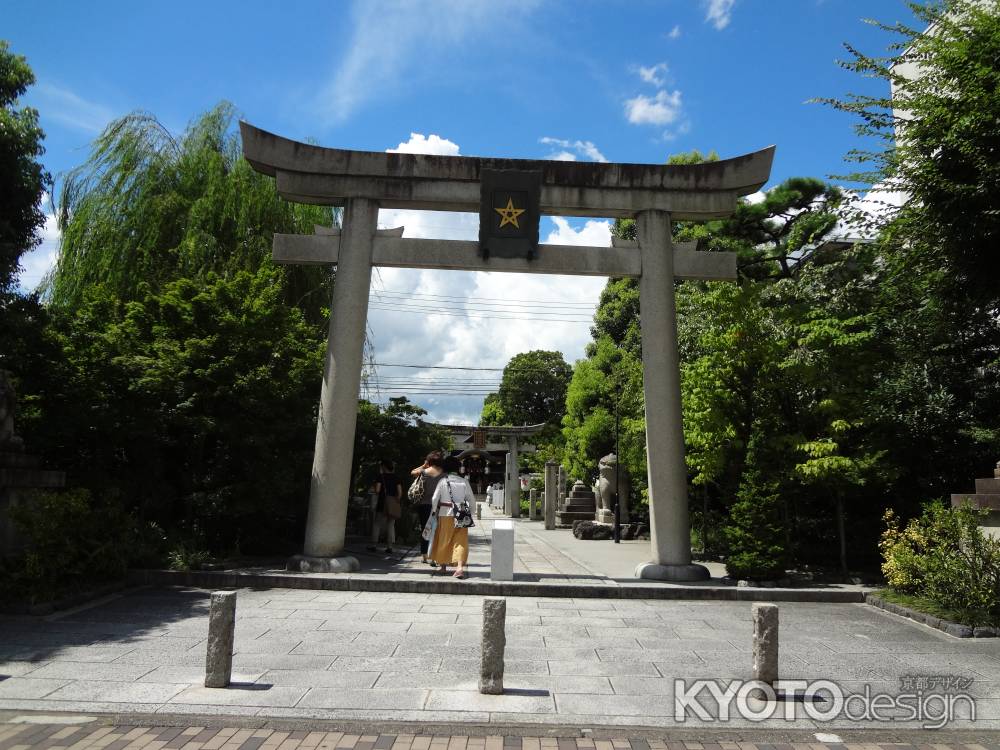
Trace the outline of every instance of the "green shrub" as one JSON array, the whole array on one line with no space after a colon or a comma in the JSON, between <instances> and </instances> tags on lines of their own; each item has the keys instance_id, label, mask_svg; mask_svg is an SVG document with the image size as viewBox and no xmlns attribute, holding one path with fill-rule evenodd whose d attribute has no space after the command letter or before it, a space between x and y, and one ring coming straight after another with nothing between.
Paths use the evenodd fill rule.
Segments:
<instances>
[{"instance_id":1,"label":"green shrub","mask_svg":"<svg viewBox=\"0 0 1000 750\"><path fill-rule=\"evenodd\" d=\"M880 546L884 559L882 570L891 589L903 593L925 598L955 613L964 623L972 625L1000 624L1000 541L983 533L978 524L984 513L970 506L949 509L938 502L927 505L921 516L912 519L903 529L892 511L886 512L886 527Z\"/></svg>"},{"instance_id":2,"label":"green shrub","mask_svg":"<svg viewBox=\"0 0 1000 750\"><path fill-rule=\"evenodd\" d=\"M753 471L742 483L736 501L731 508L729 522L724 531L729 547L726 565L728 575L733 578L771 580L783 577L785 570L785 556L784 537L780 514L780 502L776 484L763 482L758 473Z\"/></svg>"},{"instance_id":3,"label":"green shrub","mask_svg":"<svg viewBox=\"0 0 1000 750\"><path fill-rule=\"evenodd\" d=\"M170 570L179 571L187 571L200 569L202 565L211 560L211 555L208 551L195 546L188 545L182 542L174 546L167 554L167 563Z\"/></svg>"},{"instance_id":4,"label":"green shrub","mask_svg":"<svg viewBox=\"0 0 1000 750\"><path fill-rule=\"evenodd\" d=\"M27 543L27 550L20 560L10 565L10 572L17 583L13 592L9 587L7 593L33 601L42 601L79 586L119 579L125 575L138 538L135 521L116 501L94 500L86 489L74 489L58 492L38 492L30 494L26 502L13 509L11 515L20 528Z\"/></svg>"}]
</instances>

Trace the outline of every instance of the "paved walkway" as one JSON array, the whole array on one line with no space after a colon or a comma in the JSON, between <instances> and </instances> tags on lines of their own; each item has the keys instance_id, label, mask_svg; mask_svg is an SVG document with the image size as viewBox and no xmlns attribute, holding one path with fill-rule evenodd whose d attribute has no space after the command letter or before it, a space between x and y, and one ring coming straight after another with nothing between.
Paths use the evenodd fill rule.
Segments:
<instances>
[{"instance_id":1,"label":"paved walkway","mask_svg":"<svg viewBox=\"0 0 1000 750\"><path fill-rule=\"evenodd\" d=\"M723 586L724 566L713 562L706 563L713 580L699 583L674 584L636 579L634 573L636 566L651 559L649 540L623 541L617 544L610 540L577 540L570 529L545 530L542 521L515 518L515 582L528 583L618 587L623 585L656 588L690 588ZM401 580L428 580L433 570L421 561L418 547L397 546L391 554L368 551L366 540L348 540L347 551L361 562L361 571L353 576ZM505 517L495 513L483 503L483 517L470 532L469 579L490 580L491 537L494 521ZM258 575L285 575L284 560L274 560L269 563L227 568L229 572ZM869 587L843 584L816 584L815 589L821 591L862 592ZM325 574L297 574L304 576L329 577Z\"/></svg>"},{"instance_id":2,"label":"paved walkway","mask_svg":"<svg viewBox=\"0 0 1000 750\"><path fill-rule=\"evenodd\" d=\"M621 736L595 738L574 736L504 735L475 736L446 734L380 733L377 726L362 727L353 731L323 731L241 728L237 726L165 726L152 723L133 725L80 718L81 724L47 723L59 717L12 716L6 723L0 723L0 750L573 750L831 750L836 747L856 750L997 750L1000 746L986 737L962 737L948 744L936 742L930 747L914 742L849 743L845 745L815 742L754 742L725 740L703 741Z\"/></svg>"},{"instance_id":3,"label":"paved walkway","mask_svg":"<svg viewBox=\"0 0 1000 750\"><path fill-rule=\"evenodd\" d=\"M752 674L750 603L726 602L510 597L508 601L505 695L489 696L477 692L482 596L273 589L239 590L233 685L227 689L203 688L208 598L206 590L144 590L116 596L91 606L47 618L0 617L0 710L241 717L296 720L439 723L447 726L534 727L772 728L824 732L855 728L857 723L842 717L820 723L804 714L802 704L790 703L791 722L778 715L763 724L733 717L723 721L675 718L675 678L748 679ZM977 722L971 722L967 703L950 727L1000 730L1000 639L957 639L863 604L781 604L781 677L834 680L846 691L898 694L917 676L924 680L924 693L935 693L933 680L958 677L975 702ZM865 723L868 728L923 727L922 722Z\"/></svg>"}]
</instances>

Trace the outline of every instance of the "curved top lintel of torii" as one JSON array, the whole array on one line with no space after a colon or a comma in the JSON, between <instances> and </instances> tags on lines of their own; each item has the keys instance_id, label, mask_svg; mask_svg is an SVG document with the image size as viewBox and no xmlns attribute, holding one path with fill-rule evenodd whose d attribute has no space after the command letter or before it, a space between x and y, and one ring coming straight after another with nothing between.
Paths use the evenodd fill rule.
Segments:
<instances>
[{"instance_id":1,"label":"curved top lintel of torii","mask_svg":"<svg viewBox=\"0 0 1000 750\"><path fill-rule=\"evenodd\" d=\"M355 197L377 200L382 207L466 211L479 208L479 186L483 170L511 170L539 172L541 177L541 211L550 215L629 216L646 209L666 209L679 218L706 218L727 216L735 209L736 198L757 191L769 180L775 146L726 159L695 164L598 163L361 151L321 147L288 139L240 121L244 157L256 171L276 177L279 194L292 201L325 205L341 205L345 199Z\"/></svg>"}]
</instances>

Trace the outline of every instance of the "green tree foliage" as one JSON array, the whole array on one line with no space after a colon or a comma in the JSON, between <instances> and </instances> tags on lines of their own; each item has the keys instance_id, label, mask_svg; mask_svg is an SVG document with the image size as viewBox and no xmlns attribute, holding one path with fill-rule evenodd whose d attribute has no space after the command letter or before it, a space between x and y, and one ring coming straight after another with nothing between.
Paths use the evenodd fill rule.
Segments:
<instances>
[{"instance_id":1,"label":"green tree foliage","mask_svg":"<svg viewBox=\"0 0 1000 750\"><path fill-rule=\"evenodd\" d=\"M730 511L729 522L725 528L725 534L731 551L726 560L727 573L733 578L774 580L783 577L788 559L784 543L784 525L781 513L780 489L777 482L766 480L755 470L747 476L740 486L738 495Z\"/></svg>"},{"instance_id":2,"label":"green tree foliage","mask_svg":"<svg viewBox=\"0 0 1000 750\"><path fill-rule=\"evenodd\" d=\"M515 355L504 368L499 389L495 398L487 397L481 419L482 424L500 424L494 420L503 419L503 424L520 425L547 423L558 424L563 414L567 388L572 371L560 352L537 350Z\"/></svg>"},{"instance_id":3,"label":"green tree foliage","mask_svg":"<svg viewBox=\"0 0 1000 750\"><path fill-rule=\"evenodd\" d=\"M965 297L997 299L998 248L1000 244L1000 141L996 130L1000 115L1000 8L997 0L939 0L907 5L928 28L914 28L901 24L871 22L895 38L886 56L870 56L847 44L851 59L841 64L848 70L889 83L892 91L880 96L849 95L843 100L819 100L859 117L858 132L875 143L874 147L857 149L850 156L868 169L850 177L908 194L908 201L896 218L902 220L910 255L926 256L933 265L945 264Z\"/></svg>"},{"instance_id":4,"label":"green tree foliage","mask_svg":"<svg viewBox=\"0 0 1000 750\"><path fill-rule=\"evenodd\" d=\"M92 489L98 497L116 498L135 510L143 524L152 521L205 549L259 551L294 542L304 515L315 432L315 413L322 370L323 339L316 326L307 323L301 310L283 302L279 271L265 267L252 274L242 270L225 279L212 274L169 281L159 291L140 285L137 300L124 302L105 286L91 286L72 315L59 313L46 333L55 357L30 362L36 370L22 373L24 425L30 444L45 449L53 464L67 469L73 482Z\"/></svg>"},{"instance_id":5,"label":"green tree foliage","mask_svg":"<svg viewBox=\"0 0 1000 750\"><path fill-rule=\"evenodd\" d=\"M274 178L256 173L241 156L239 138L233 126L234 110L230 104L222 104L195 120L183 135L175 137L150 114L134 113L111 123L95 142L87 161L66 175L57 212L62 233L61 253L51 287L51 301L59 307L79 304L90 286L105 285L124 301L138 299L146 286L155 291L176 278L196 278L209 273L224 276L269 265L273 232L312 233L314 224L330 225L335 220L330 208L287 203L277 197ZM312 322L322 320L332 281L327 268L295 265L282 268L275 278L282 288L284 301L300 306Z\"/></svg>"},{"instance_id":6,"label":"green tree foliage","mask_svg":"<svg viewBox=\"0 0 1000 750\"><path fill-rule=\"evenodd\" d=\"M500 402L498 393L490 393L485 397L479 424L484 425L498 426L509 424Z\"/></svg>"},{"instance_id":7,"label":"green tree foliage","mask_svg":"<svg viewBox=\"0 0 1000 750\"><path fill-rule=\"evenodd\" d=\"M0 292L6 305L15 283L21 255L38 244L37 231L44 225L45 217L41 207L42 195L52 180L37 159L45 152L42 143L44 135L38 123L39 113L31 107L18 107L18 100L36 80L25 58L11 52L7 42L0 39Z\"/></svg>"},{"instance_id":8,"label":"green tree foliage","mask_svg":"<svg viewBox=\"0 0 1000 750\"><path fill-rule=\"evenodd\" d=\"M404 487L408 486L408 472L414 467L421 465L426 455L433 450L445 450L450 448L450 435L444 430L424 423L419 419L427 414L426 410L409 402L406 397L390 398L388 405L384 407L364 400L360 401L354 460L357 472L355 486L360 491L365 491L377 479L379 472L379 462L384 460L395 464L397 476Z\"/></svg>"}]
</instances>

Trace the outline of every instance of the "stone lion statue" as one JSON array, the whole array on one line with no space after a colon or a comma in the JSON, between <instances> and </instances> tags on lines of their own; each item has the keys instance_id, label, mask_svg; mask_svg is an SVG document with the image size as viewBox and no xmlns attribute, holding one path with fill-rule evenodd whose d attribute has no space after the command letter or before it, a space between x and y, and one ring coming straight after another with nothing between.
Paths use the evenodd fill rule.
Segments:
<instances>
[{"instance_id":1,"label":"stone lion statue","mask_svg":"<svg viewBox=\"0 0 1000 750\"><path fill-rule=\"evenodd\" d=\"M599 460L599 479L598 484L600 503L600 515L606 518L613 518L613 513L615 498L616 469L618 469L618 457L612 452ZM622 468L617 471L619 506L619 519L621 523L626 523L629 519L628 502L629 498L630 484L627 472Z\"/></svg>"},{"instance_id":2,"label":"stone lion statue","mask_svg":"<svg viewBox=\"0 0 1000 750\"><path fill-rule=\"evenodd\" d=\"M10 373L5 370L0 370L0 449L19 449L22 445L21 438L16 435L14 421L16 410L17 398Z\"/></svg>"}]
</instances>

